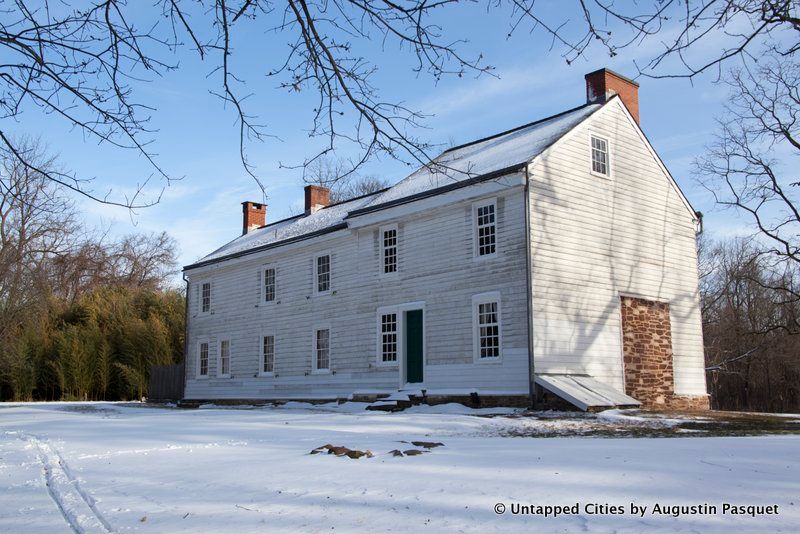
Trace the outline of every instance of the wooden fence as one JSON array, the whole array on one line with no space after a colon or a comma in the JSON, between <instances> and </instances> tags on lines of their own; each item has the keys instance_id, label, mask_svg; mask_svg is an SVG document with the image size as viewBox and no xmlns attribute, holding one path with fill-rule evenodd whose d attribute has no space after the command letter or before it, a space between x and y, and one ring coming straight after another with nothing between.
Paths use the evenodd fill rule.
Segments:
<instances>
[{"instance_id":1,"label":"wooden fence","mask_svg":"<svg viewBox=\"0 0 800 534\"><path fill-rule=\"evenodd\" d=\"M184 388L184 365L182 364L164 365L155 365L150 367L150 373L148 389L148 401L178 401L183 398Z\"/></svg>"}]
</instances>

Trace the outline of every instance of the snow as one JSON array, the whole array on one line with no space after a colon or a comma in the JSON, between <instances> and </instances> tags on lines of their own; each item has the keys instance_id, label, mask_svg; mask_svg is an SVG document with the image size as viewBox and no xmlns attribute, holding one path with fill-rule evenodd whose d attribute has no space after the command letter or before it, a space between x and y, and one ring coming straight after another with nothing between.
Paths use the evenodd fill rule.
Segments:
<instances>
[{"instance_id":1,"label":"snow","mask_svg":"<svg viewBox=\"0 0 800 534\"><path fill-rule=\"evenodd\" d=\"M599 103L581 107L486 140L444 152L433 160L433 165L422 167L383 193L370 198L368 206L378 205L503 169L515 165L531 161L562 136L600 108Z\"/></svg>"},{"instance_id":2,"label":"snow","mask_svg":"<svg viewBox=\"0 0 800 534\"><path fill-rule=\"evenodd\" d=\"M338 204L304 215L285 220L250 232L239 237L199 260L201 262L219 258L247 250L298 237L330 228L342 223L348 212L363 206L368 200L364 198Z\"/></svg>"},{"instance_id":3,"label":"snow","mask_svg":"<svg viewBox=\"0 0 800 534\"><path fill-rule=\"evenodd\" d=\"M536 383L583 410L593 407L628 406L639 406L641 402L587 375L563 374L537 374L535 378Z\"/></svg>"},{"instance_id":4,"label":"snow","mask_svg":"<svg viewBox=\"0 0 800 534\"><path fill-rule=\"evenodd\" d=\"M366 403L312 405L298 402L282 406L235 409L207 406L200 411L150 407L138 404L0 404L0 532L360 532L521 532L539 529L547 531L656 532L794 531L800 522L800 482L797 459L800 435L712 438L688 432L679 438L502 437L516 431L556 428L576 433L606 419L641 424L623 411L604 412L600 417L544 413L532 418L512 409L474 410L458 405L419 406L394 414L364 411ZM641 506L710 504L721 508L716 514L637 516L626 511L632 502ZM550 517L512 514L513 504L579 506L578 513ZM777 505L779 514L758 516L722 514L721 505ZM308 452L327 443L375 453L375 457L355 459ZM592 513L586 505L622 505L624 514ZM392 456L394 449L428 451L416 456ZM440 442L444 445L427 450L411 441ZM669 419L644 417L648 424L672 425ZM507 507L503 515L494 513L496 502Z\"/></svg>"},{"instance_id":5,"label":"snow","mask_svg":"<svg viewBox=\"0 0 800 534\"><path fill-rule=\"evenodd\" d=\"M434 159L432 165L422 167L384 192L327 207L312 213L284 220L250 232L235 239L202 258L199 262L218 259L233 254L332 228L342 223L351 211L386 203L519 164L531 161L553 143L599 108L599 104L585 106L483 141L445 152Z\"/></svg>"}]
</instances>

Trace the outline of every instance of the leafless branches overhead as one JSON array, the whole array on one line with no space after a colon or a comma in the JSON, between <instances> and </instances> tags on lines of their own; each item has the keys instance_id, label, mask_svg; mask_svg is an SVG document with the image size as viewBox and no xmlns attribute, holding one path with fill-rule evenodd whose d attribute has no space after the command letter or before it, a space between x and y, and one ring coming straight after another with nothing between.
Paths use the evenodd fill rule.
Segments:
<instances>
[{"instance_id":1,"label":"leafless branches overhead","mask_svg":"<svg viewBox=\"0 0 800 534\"><path fill-rule=\"evenodd\" d=\"M264 188L247 152L249 143L276 135L254 112L250 97L258 97L252 76L266 76L282 90L312 94L316 103L307 129L312 141L303 162L285 162L288 167L307 165L343 146L350 155L345 173L354 172L369 159L381 155L402 159L410 164L431 164L430 146L417 135L425 117L400 100L385 99L373 80L381 61L369 48L406 54L413 59L412 75L426 75L436 82L446 76L474 76L491 73L492 67L462 39L468 30L444 24L455 10L473 2L456 0L156 0L155 5L127 0L53 1L9 0L0 4L0 147L34 172L97 201L131 207L149 206L160 198L142 195L147 188L169 185L171 176L159 163L153 142L157 137L151 122L153 105L137 88L142 81L151 81L178 67L190 53L206 64L214 92L236 117L241 160L245 170ZM607 0L583 0L555 6L535 0L487 0L486 9L509 17L509 34L525 31L549 35L553 49L571 63L596 46L613 57L628 48L657 44L639 71L647 76L693 76L721 66L731 58L747 56L765 45L786 58L797 50L800 30L797 0L655 0L632 3ZM93 183L69 170L37 168L13 141L20 121L30 112L42 113L71 127L86 138L119 150L134 150L151 168L126 197L111 192L107 176ZM260 58L256 71L237 60L237 54ZM276 35L287 47L275 49Z\"/></svg>"}]
</instances>

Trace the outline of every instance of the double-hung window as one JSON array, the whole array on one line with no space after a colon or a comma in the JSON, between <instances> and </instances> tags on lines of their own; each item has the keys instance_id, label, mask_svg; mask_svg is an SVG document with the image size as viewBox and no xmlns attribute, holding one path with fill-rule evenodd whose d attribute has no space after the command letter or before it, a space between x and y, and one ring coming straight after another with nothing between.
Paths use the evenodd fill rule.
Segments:
<instances>
[{"instance_id":1,"label":"double-hung window","mask_svg":"<svg viewBox=\"0 0 800 534\"><path fill-rule=\"evenodd\" d=\"M260 374L263 376L273 376L275 367L275 336L270 334L271 335L263 335L261 341L261 365Z\"/></svg>"},{"instance_id":2,"label":"double-hung window","mask_svg":"<svg viewBox=\"0 0 800 534\"><path fill-rule=\"evenodd\" d=\"M502 354L501 343L501 315L500 310L501 304L499 292L491 292L473 297L474 358L476 362L483 362L499 360Z\"/></svg>"},{"instance_id":3,"label":"double-hung window","mask_svg":"<svg viewBox=\"0 0 800 534\"><path fill-rule=\"evenodd\" d=\"M331 256L327 254L316 256L314 260L314 283L315 293L322 294L329 292L331 289Z\"/></svg>"},{"instance_id":4,"label":"double-hung window","mask_svg":"<svg viewBox=\"0 0 800 534\"><path fill-rule=\"evenodd\" d=\"M275 301L276 295L276 273L275 268L269 267L264 269L263 274L263 292L264 302L271 302Z\"/></svg>"},{"instance_id":5,"label":"double-hung window","mask_svg":"<svg viewBox=\"0 0 800 534\"><path fill-rule=\"evenodd\" d=\"M396 225L384 227L380 229L381 263L381 273L386 275L398 272L398 229Z\"/></svg>"},{"instance_id":6,"label":"double-hung window","mask_svg":"<svg viewBox=\"0 0 800 534\"><path fill-rule=\"evenodd\" d=\"M219 347L217 375L219 377L226 378L230 377L231 357L231 343L230 339L224 339L220 341Z\"/></svg>"},{"instance_id":7,"label":"double-hung window","mask_svg":"<svg viewBox=\"0 0 800 534\"><path fill-rule=\"evenodd\" d=\"M592 172L604 176L610 176L609 150L608 146L608 142L606 139L592 135L591 138L591 158Z\"/></svg>"},{"instance_id":8,"label":"double-hung window","mask_svg":"<svg viewBox=\"0 0 800 534\"><path fill-rule=\"evenodd\" d=\"M398 350L398 315L395 311L388 313L379 313L379 346L379 363L386 364L392 364L397 362Z\"/></svg>"},{"instance_id":9,"label":"double-hung window","mask_svg":"<svg viewBox=\"0 0 800 534\"><path fill-rule=\"evenodd\" d=\"M478 203L473 206L473 215L475 251L475 257L489 257L495 255L497 250L497 226L496 219L497 205L496 200L492 199L491 200Z\"/></svg>"},{"instance_id":10,"label":"double-hung window","mask_svg":"<svg viewBox=\"0 0 800 534\"><path fill-rule=\"evenodd\" d=\"M200 342L198 346L198 367L197 371L198 377L203 378L208 377L209 373L209 342Z\"/></svg>"},{"instance_id":11,"label":"double-hung window","mask_svg":"<svg viewBox=\"0 0 800 534\"><path fill-rule=\"evenodd\" d=\"M210 312L211 306L211 282L204 282L201 286L201 312L206 313Z\"/></svg>"},{"instance_id":12,"label":"double-hung window","mask_svg":"<svg viewBox=\"0 0 800 534\"><path fill-rule=\"evenodd\" d=\"M322 328L315 328L314 335L313 371L318 372L330 372L330 329L326 327Z\"/></svg>"}]
</instances>

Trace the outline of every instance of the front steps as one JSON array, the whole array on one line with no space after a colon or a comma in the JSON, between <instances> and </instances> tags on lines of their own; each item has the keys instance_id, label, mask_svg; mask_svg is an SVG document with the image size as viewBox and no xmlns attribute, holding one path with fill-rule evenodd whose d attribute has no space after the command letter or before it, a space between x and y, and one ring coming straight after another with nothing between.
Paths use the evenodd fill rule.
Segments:
<instances>
[{"instance_id":1,"label":"front steps","mask_svg":"<svg viewBox=\"0 0 800 534\"><path fill-rule=\"evenodd\" d=\"M376 400L366 407L366 410L375 411L395 412L404 410L414 405L422 404L425 396L414 394L408 394L401 391L388 395Z\"/></svg>"}]
</instances>

